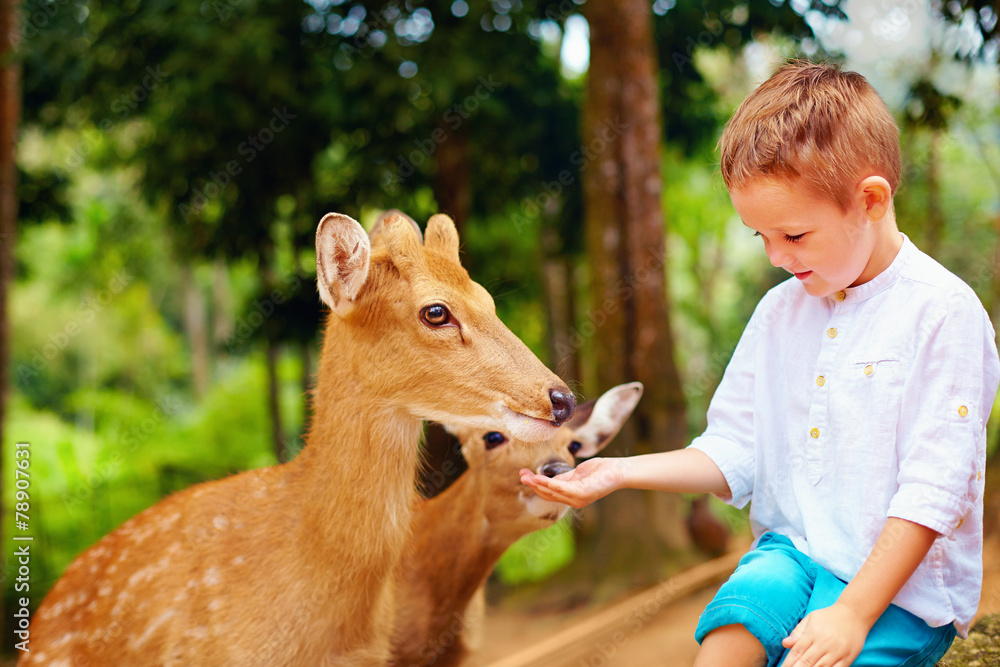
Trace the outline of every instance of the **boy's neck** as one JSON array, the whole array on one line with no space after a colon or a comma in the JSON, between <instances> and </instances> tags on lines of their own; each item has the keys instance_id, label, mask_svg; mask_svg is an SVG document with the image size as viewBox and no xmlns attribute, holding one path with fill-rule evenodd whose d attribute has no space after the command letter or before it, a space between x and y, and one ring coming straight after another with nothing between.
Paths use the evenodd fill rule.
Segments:
<instances>
[{"instance_id":1,"label":"boy's neck","mask_svg":"<svg viewBox=\"0 0 1000 667\"><path fill-rule=\"evenodd\" d=\"M875 244L867 265L862 273L850 287L856 287L874 279L889 267L898 255L903 243L903 238L898 229L895 218L894 211L890 208L883 220L878 223L879 227Z\"/></svg>"}]
</instances>

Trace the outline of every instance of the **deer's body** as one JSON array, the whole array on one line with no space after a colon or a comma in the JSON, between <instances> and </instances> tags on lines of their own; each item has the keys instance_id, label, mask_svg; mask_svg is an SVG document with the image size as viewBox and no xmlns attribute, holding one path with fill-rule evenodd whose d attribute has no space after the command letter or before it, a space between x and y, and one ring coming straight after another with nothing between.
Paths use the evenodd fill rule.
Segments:
<instances>
[{"instance_id":1,"label":"deer's body","mask_svg":"<svg viewBox=\"0 0 1000 667\"><path fill-rule=\"evenodd\" d=\"M422 418L455 420L468 425L490 422L515 428L534 441L549 436L566 415L565 387L496 319L489 296L460 268L454 226L441 215L430 220L426 246L401 218L389 219L379 233L386 237L369 262L370 241L355 221L332 213L321 221L317 234L317 276L322 297L332 310L326 326L314 402L315 414L305 450L290 463L192 487L134 517L77 558L50 592L32 621L30 650L20 664L74 667L85 665L321 665L370 666L387 664L394 604L394 575L409 533Z\"/></svg>"},{"instance_id":2,"label":"deer's body","mask_svg":"<svg viewBox=\"0 0 1000 667\"><path fill-rule=\"evenodd\" d=\"M413 531L401 563L391 663L399 667L433 666L450 667L460 664L478 644L484 610L484 584L502 554L521 537L554 524L568 512L568 506L542 500L520 482L519 472L523 467L551 476L573 469L576 457L594 457L616 434L641 397L642 384L632 383L613 388L598 400L579 406L576 417L547 441L531 444L485 429L453 428L469 468L441 493L419 502L413 517ZM500 444L489 443L498 436L504 437Z\"/></svg>"}]
</instances>

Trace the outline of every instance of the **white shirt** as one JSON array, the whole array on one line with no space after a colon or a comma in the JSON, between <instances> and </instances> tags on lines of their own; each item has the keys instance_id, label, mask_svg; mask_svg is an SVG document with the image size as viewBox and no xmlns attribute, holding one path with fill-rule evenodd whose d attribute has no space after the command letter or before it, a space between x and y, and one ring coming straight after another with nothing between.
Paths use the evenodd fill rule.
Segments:
<instances>
[{"instance_id":1,"label":"white shirt","mask_svg":"<svg viewBox=\"0 0 1000 667\"><path fill-rule=\"evenodd\" d=\"M741 338L708 411L708 428L690 444L708 455L722 471L732 492L731 504L741 508L752 499L750 518L755 539L768 529L790 538L796 547L840 579L850 581L868 557L888 517L898 517L926 526L942 534L892 602L936 627L953 622L964 638L978 606L982 584L982 521L987 422L1000 379L1000 369L993 326L972 289L903 237L903 246L890 266L873 280L827 298L810 297L795 277L771 289L758 305Z\"/></svg>"}]
</instances>

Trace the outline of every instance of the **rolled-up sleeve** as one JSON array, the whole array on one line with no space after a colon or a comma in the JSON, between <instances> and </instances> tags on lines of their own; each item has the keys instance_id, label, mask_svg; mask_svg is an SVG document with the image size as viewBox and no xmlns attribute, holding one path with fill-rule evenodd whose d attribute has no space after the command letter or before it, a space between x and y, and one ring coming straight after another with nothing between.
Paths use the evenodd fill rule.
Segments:
<instances>
[{"instance_id":1,"label":"rolled-up sleeve","mask_svg":"<svg viewBox=\"0 0 1000 667\"><path fill-rule=\"evenodd\" d=\"M985 430L1000 375L992 325L972 291L955 293L943 298L939 307L928 312L918 332L918 350L904 388L897 436L898 488L890 503L887 514L923 525L948 537L972 511L978 495L977 479L985 456Z\"/></svg>"},{"instance_id":2,"label":"rolled-up sleeve","mask_svg":"<svg viewBox=\"0 0 1000 667\"><path fill-rule=\"evenodd\" d=\"M761 313L766 307L763 300L747 325L711 401L707 416L708 425L704 433L693 440L689 446L708 455L724 475L731 492L731 497L721 499L738 508L742 508L751 500L755 475L754 436L754 376L756 343L763 318Z\"/></svg>"}]
</instances>

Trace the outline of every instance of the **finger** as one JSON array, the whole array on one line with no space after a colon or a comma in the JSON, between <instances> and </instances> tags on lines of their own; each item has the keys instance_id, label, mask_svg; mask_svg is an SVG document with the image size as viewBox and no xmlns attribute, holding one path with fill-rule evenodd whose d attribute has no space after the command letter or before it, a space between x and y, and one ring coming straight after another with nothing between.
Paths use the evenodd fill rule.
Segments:
<instances>
[{"instance_id":1,"label":"finger","mask_svg":"<svg viewBox=\"0 0 1000 667\"><path fill-rule=\"evenodd\" d=\"M802 634L806 625L806 621L804 620L798 623L792 630L787 637L782 640L782 646L785 648L792 648Z\"/></svg>"},{"instance_id":2,"label":"finger","mask_svg":"<svg viewBox=\"0 0 1000 667\"><path fill-rule=\"evenodd\" d=\"M790 651L782 667L794 667L800 664L804 666L813 665L813 662L809 662L806 656L812 644L811 639L807 636L794 636L793 630L792 640L795 646Z\"/></svg>"},{"instance_id":3,"label":"finger","mask_svg":"<svg viewBox=\"0 0 1000 667\"><path fill-rule=\"evenodd\" d=\"M572 496L551 487L551 480L547 477L536 475L528 470L521 470L521 482L528 486L542 499L554 502L571 505L574 501Z\"/></svg>"},{"instance_id":4,"label":"finger","mask_svg":"<svg viewBox=\"0 0 1000 667\"><path fill-rule=\"evenodd\" d=\"M810 649L803 653L800 659L801 665L813 667L827 667L830 663L829 657L826 652L813 645Z\"/></svg>"}]
</instances>

